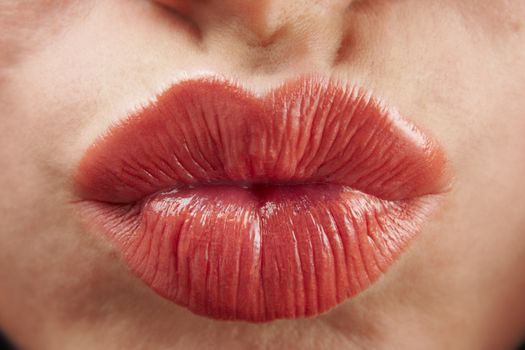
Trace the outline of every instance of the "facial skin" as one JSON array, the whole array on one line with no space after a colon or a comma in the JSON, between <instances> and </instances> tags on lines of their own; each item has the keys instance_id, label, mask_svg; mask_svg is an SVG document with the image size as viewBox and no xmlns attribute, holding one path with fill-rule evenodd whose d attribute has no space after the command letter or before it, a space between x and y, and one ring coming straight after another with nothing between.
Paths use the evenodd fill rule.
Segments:
<instances>
[{"instance_id":1,"label":"facial skin","mask_svg":"<svg viewBox=\"0 0 525 350\"><path fill-rule=\"evenodd\" d=\"M302 1L256 0L162 1L167 7L146 0L74 1L3 0L0 4L0 258L0 326L23 349L280 349L511 349L525 333L525 152L525 4L520 1L494 0L306 0ZM380 281L355 298L316 318L259 324L214 321L197 316L159 297L129 272L109 243L88 233L69 204L75 197L71 180L78 161L95 138L169 84L205 73L222 75L258 92L302 74L313 73L360 85L374 91L431 134L445 147L455 178L443 208L408 251Z\"/></svg>"}]
</instances>

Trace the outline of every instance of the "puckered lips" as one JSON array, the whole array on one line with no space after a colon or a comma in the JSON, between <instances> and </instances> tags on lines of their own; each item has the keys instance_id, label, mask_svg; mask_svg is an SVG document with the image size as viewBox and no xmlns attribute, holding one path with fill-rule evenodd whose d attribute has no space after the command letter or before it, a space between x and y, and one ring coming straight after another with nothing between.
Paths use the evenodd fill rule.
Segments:
<instances>
[{"instance_id":1,"label":"puckered lips","mask_svg":"<svg viewBox=\"0 0 525 350\"><path fill-rule=\"evenodd\" d=\"M431 137L374 97L358 88L350 88L336 81L304 77L284 84L261 98L237 85L215 78L205 78L180 82L169 89L148 106L113 127L90 147L80 163L75 176L80 211L85 220L111 241L131 270L158 294L198 314L220 319L257 321L312 316L324 312L367 288L394 262L418 232L437 204L447 184L445 173L446 163L442 149Z\"/></svg>"}]
</instances>

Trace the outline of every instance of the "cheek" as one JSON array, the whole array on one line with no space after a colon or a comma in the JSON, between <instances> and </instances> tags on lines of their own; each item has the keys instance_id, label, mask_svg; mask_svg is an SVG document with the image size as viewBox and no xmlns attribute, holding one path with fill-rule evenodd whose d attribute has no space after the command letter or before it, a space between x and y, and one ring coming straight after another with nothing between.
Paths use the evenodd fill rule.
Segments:
<instances>
[{"instance_id":1,"label":"cheek","mask_svg":"<svg viewBox=\"0 0 525 350\"><path fill-rule=\"evenodd\" d=\"M197 65L194 55L188 54L190 46L187 33L167 21L157 9L144 2L124 0L98 3L92 7L93 1L86 1L83 5L67 0L67 11L61 11L58 3L46 1L47 6L41 5L30 8L17 7L20 12L13 12L10 18L14 21L16 13L19 22L9 35L14 37L19 33L26 33L32 37L45 37L46 41L32 47L8 46L9 51L16 52L10 63L0 67L0 166L10 171L0 171L0 187L6 184L6 191L0 199L0 206L19 210L12 217L22 215L23 209L34 206L35 198L48 193L60 193L63 198L69 189L69 176L84 148L111 123L123 115L138 102L150 97L151 91L159 90L158 81ZM51 22L62 23L57 16L68 18L60 30ZM4 22L0 26L0 40L7 40L3 26ZM0 50L0 62L6 62L6 50ZM50 17L36 13L37 7L46 12ZM39 201L40 205L53 205L49 200ZM7 6L0 1L0 13L5 16L1 6ZM31 43L22 39L25 46Z\"/></svg>"},{"instance_id":2,"label":"cheek","mask_svg":"<svg viewBox=\"0 0 525 350\"><path fill-rule=\"evenodd\" d=\"M51 42L52 38L70 26L81 14L86 12L94 2L93 0L66 0L48 1L30 0L26 1L6 0L0 3L0 46L2 49L0 52L0 75L2 69L20 61L24 56L36 48L40 48Z\"/></svg>"}]
</instances>

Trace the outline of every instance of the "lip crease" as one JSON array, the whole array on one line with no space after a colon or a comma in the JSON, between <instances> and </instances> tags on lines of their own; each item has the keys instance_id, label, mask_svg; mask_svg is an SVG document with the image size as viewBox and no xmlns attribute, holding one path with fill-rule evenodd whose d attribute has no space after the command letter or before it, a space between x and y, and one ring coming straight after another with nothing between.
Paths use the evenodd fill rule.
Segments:
<instances>
[{"instance_id":1,"label":"lip crease","mask_svg":"<svg viewBox=\"0 0 525 350\"><path fill-rule=\"evenodd\" d=\"M211 77L177 83L144 108L110 129L91 146L81 160L74 178L81 216L99 234L109 239L131 270L158 294L198 314L218 319L264 322L276 319L314 316L332 308L369 287L395 262L438 206L448 183L444 151L435 140L373 96L358 88L351 88L337 81L304 76L287 82L261 98L234 83Z\"/></svg>"}]
</instances>

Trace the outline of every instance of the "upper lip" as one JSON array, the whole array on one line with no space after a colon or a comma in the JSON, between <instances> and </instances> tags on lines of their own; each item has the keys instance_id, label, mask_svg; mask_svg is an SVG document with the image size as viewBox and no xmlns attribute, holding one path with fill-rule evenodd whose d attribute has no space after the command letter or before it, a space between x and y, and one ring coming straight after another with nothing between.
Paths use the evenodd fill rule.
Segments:
<instances>
[{"instance_id":1,"label":"upper lip","mask_svg":"<svg viewBox=\"0 0 525 350\"><path fill-rule=\"evenodd\" d=\"M435 141L399 115L395 109L384 106L380 100L358 88L350 88L337 82L313 77L304 77L286 83L263 98L259 98L234 84L214 78L206 78L179 83L158 98L155 103L126 119L100 139L82 160L75 179L80 196L84 199L115 203L127 203L137 201L153 193L168 189L203 185L224 184L247 186L262 184L283 185L318 183L339 184L387 200L398 200L442 192L446 186L445 173L445 156Z\"/></svg>"}]
</instances>

